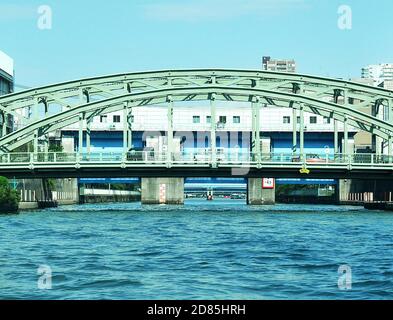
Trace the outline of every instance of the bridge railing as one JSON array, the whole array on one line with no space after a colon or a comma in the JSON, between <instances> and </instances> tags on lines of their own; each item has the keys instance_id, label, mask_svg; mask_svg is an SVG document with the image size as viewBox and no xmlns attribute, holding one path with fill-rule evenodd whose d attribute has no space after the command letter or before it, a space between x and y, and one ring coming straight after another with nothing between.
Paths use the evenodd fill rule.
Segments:
<instances>
[{"instance_id":1,"label":"bridge railing","mask_svg":"<svg viewBox=\"0 0 393 320\"><path fill-rule=\"evenodd\" d=\"M269 164L304 165L308 166L317 165L392 165L393 168L393 158L386 155L366 154L354 154L350 155L340 154L320 154L308 153L303 155L290 153L265 153L225 152L213 154L209 152L202 153L198 152L174 153L168 154L151 151L123 152L104 152L82 153L75 152L71 153L61 152L37 153L8 153L0 154L0 166L9 165L50 164L60 164L64 163L68 164L89 163L119 164L140 165L146 164L167 165L181 165L185 164L194 165L210 165L213 163L224 165L265 165Z\"/></svg>"}]
</instances>

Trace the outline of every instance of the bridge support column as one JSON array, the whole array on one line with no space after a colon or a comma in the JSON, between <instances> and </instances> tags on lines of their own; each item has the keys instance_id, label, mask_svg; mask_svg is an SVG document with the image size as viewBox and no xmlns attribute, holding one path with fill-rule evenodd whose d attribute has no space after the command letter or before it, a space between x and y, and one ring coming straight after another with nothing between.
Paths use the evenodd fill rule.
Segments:
<instances>
[{"instance_id":1,"label":"bridge support column","mask_svg":"<svg viewBox=\"0 0 393 320\"><path fill-rule=\"evenodd\" d=\"M338 126L338 122L335 118L334 120L334 153L335 155L339 154L339 143Z\"/></svg>"},{"instance_id":2,"label":"bridge support column","mask_svg":"<svg viewBox=\"0 0 393 320\"><path fill-rule=\"evenodd\" d=\"M215 94L212 94L210 99L211 115L211 157L212 167L216 167L216 125L217 127L216 120L216 111L215 98Z\"/></svg>"},{"instance_id":3,"label":"bridge support column","mask_svg":"<svg viewBox=\"0 0 393 320\"><path fill-rule=\"evenodd\" d=\"M127 122L128 126L127 133L127 149L133 148L132 147L132 127L133 119L132 110L132 106L131 108L129 103L128 107Z\"/></svg>"},{"instance_id":4,"label":"bridge support column","mask_svg":"<svg viewBox=\"0 0 393 320\"><path fill-rule=\"evenodd\" d=\"M304 118L304 110L302 102L300 105L300 158L303 159L305 155L304 154Z\"/></svg>"},{"instance_id":5,"label":"bridge support column","mask_svg":"<svg viewBox=\"0 0 393 320\"><path fill-rule=\"evenodd\" d=\"M141 178L142 200L142 204L184 204L184 178Z\"/></svg>"},{"instance_id":6,"label":"bridge support column","mask_svg":"<svg viewBox=\"0 0 393 320\"><path fill-rule=\"evenodd\" d=\"M81 156L83 152L83 118L84 118L83 114L80 114L79 117L79 123L78 146L78 152Z\"/></svg>"},{"instance_id":7,"label":"bridge support column","mask_svg":"<svg viewBox=\"0 0 393 320\"><path fill-rule=\"evenodd\" d=\"M91 121L87 121L86 128L86 151L88 155L91 153L91 125L92 119Z\"/></svg>"},{"instance_id":8,"label":"bridge support column","mask_svg":"<svg viewBox=\"0 0 393 320\"><path fill-rule=\"evenodd\" d=\"M346 157L349 153L349 149L348 132L348 119L345 115L344 122L344 141L343 152Z\"/></svg>"},{"instance_id":9,"label":"bridge support column","mask_svg":"<svg viewBox=\"0 0 393 320\"><path fill-rule=\"evenodd\" d=\"M47 132L44 136L44 152L47 153L49 152L49 135ZM45 118L47 118L49 113L49 106L47 100L44 100L43 102L45 110ZM47 156L45 156L45 161L47 161Z\"/></svg>"},{"instance_id":10,"label":"bridge support column","mask_svg":"<svg viewBox=\"0 0 393 320\"><path fill-rule=\"evenodd\" d=\"M1 132L3 138L7 133L7 115L3 110L2 115L2 121Z\"/></svg>"},{"instance_id":11,"label":"bridge support column","mask_svg":"<svg viewBox=\"0 0 393 320\"><path fill-rule=\"evenodd\" d=\"M293 140L292 153L295 154L296 154L297 150L297 109L293 107L292 111L293 113Z\"/></svg>"},{"instance_id":12,"label":"bridge support column","mask_svg":"<svg viewBox=\"0 0 393 320\"><path fill-rule=\"evenodd\" d=\"M173 118L174 106L174 102L171 96L168 96L167 101L168 102L167 119L168 126L167 133L167 164L169 168L172 164L173 158L173 133L174 129L173 128Z\"/></svg>"},{"instance_id":13,"label":"bridge support column","mask_svg":"<svg viewBox=\"0 0 393 320\"><path fill-rule=\"evenodd\" d=\"M38 130L35 130L34 133L33 147L33 151L35 154L38 153Z\"/></svg>"},{"instance_id":14,"label":"bridge support column","mask_svg":"<svg viewBox=\"0 0 393 320\"><path fill-rule=\"evenodd\" d=\"M252 152L254 157L252 157L253 159L259 163L261 158L260 155L261 150L260 135L260 108L259 97L256 97L251 104L252 112Z\"/></svg>"},{"instance_id":15,"label":"bridge support column","mask_svg":"<svg viewBox=\"0 0 393 320\"><path fill-rule=\"evenodd\" d=\"M275 204L275 187L272 189L264 189L262 186L263 179L261 178L248 178L247 187L247 204L250 205L271 205Z\"/></svg>"},{"instance_id":16,"label":"bridge support column","mask_svg":"<svg viewBox=\"0 0 393 320\"><path fill-rule=\"evenodd\" d=\"M372 140L373 150L375 151L376 155L381 155L382 153L382 145L383 139L378 136L374 134L372 136ZM377 100L373 106L372 109L372 115L377 118L383 120L383 112L381 102L380 100Z\"/></svg>"},{"instance_id":17,"label":"bridge support column","mask_svg":"<svg viewBox=\"0 0 393 320\"><path fill-rule=\"evenodd\" d=\"M38 113L39 109L38 111L40 101L41 100L37 99L35 104L34 104L32 112L33 117L33 121L38 121L39 117ZM36 130L34 132L33 149L34 153L38 153L38 147L39 143L38 140L39 136L39 132L40 131Z\"/></svg>"},{"instance_id":18,"label":"bridge support column","mask_svg":"<svg viewBox=\"0 0 393 320\"><path fill-rule=\"evenodd\" d=\"M128 102L126 103L124 103L123 110L123 153L126 153L128 150Z\"/></svg>"}]
</instances>

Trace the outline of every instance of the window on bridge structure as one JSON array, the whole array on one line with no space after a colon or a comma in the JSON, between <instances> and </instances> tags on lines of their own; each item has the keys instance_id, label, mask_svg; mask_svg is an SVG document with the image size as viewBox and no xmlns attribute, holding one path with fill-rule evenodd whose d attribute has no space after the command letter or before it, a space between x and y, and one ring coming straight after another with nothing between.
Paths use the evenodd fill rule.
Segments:
<instances>
[{"instance_id":1,"label":"window on bridge structure","mask_svg":"<svg viewBox=\"0 0 393 320\"><path fill-rule=\"evenodd\" d=\"M317 117L315 116L310 116L310 124L317 124Z\"/></svg>"},{"instance_id":2,"label":"window on bridge structure","mask_svg":"<svg viewBox=\"0 0 393 320\"><path fill-rule=\"evenodd\" d=\"M240 124L240 116L233 116L233 123L236 124Z\"/></svg>"},{"instance_id":3,"label":"window on bridge structure","mask_svg":"<svg viewBox=\"0 0 393 320\"><path fill-rule=\"evenodd\" d=\"M330 124L331 122L331 118L327 117L324 117L323 120L324 124Z\"/></svg>"},{"instance_id":4,"label":"window on bridge structure","mask_svg":"<svg viewBox=\"0 0 393 320\"><path fill-rule=\"evenodd\" d=\"M107 123L107 115L101 115L100 118L100 123Z\"/></svg>"},{"instance_id":5,"label":"window on bridge structure","mask_svg":"<svg viewBox=\"0 0 393 320\"><path fill-rule=\"evenodd\" d=\"M224 124L226 124L227 120L227 117L225 116L219 116L219 123Z\"/></svg>"},{"instance_id":6,"label":"window on bridge structure","mask_svg":"<svg viewBox=\"0 0 393 320\"><path fill-rule=\"evenodd\" d=\"M283 119L283 124L290 124L291 122L291 120L289 116L284 116Z\"/></svg>"},{"instance_id":7,"label":"window on bridge structure","mask_svg":"<svg viewBox=\"0 0 393 320\"><path fill-rule=\"evenodd\" d=\"M206 122L207 124L211 124L211 116L206 116Z\"/></svg>"},{"instance_id":8,"label":"window on bridge structure","mask_svg":"<svg viewBox=\"0 0 393 320\"><path fill-rule=\"evenodd\" d=\"M120 123L121 120L120 115L114 115L113 118L113 123Z\"/></svg>"},{"instance_id":9,"label":"window on bridge structure","mask_svg":"<svg viewBox=\"0 0 393 320\"><path fill-rule=\"evenodd\" d=\"M200 123L200 116L193 116L193 123Z\"/></svg>"}]
</instances>

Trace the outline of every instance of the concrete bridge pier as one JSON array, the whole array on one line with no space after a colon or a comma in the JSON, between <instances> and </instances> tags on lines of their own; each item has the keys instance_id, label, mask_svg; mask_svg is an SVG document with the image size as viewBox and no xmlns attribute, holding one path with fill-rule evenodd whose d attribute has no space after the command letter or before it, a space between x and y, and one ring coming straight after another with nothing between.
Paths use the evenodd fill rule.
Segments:
<instances>
[{"instance_id":1,"label":"concrete bridge pier","mask_svg":"<svg viewBox=\"0 0 393 320\"><path fill-rule=\"evenodd\" d=\"M142 178L141 181L141 198L142 204L184 204L184 178Z\"/></svg>"},{"instance_id":2,"label":"concrete bridge pier","mask_svg":"<svg viewBox=\"0 0 393 320\"><path fill-rule=\"evenodd\" d=\"M261 178L248 178L247 187L247 204L250 205L274 205L275 203L275 184L272 189L264 188L262 187L263 179Z\"/></svg>"}]
</instances>

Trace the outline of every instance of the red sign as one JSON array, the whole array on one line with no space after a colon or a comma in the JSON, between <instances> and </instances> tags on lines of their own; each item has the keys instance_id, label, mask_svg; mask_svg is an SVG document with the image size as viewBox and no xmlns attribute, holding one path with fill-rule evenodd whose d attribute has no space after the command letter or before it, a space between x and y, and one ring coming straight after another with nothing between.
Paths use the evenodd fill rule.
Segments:
<instances>
[{"instance_id":1,"label":"red sign","mask_svg":"<svg viewBox=\"0 0 393 320\"><path fill-rule=\"evenodd\" d=\"M273 178L263 178L262 181L262 188L265 189L274 189L275 187L275 179Z\"/></svg>"}]
</instances>

